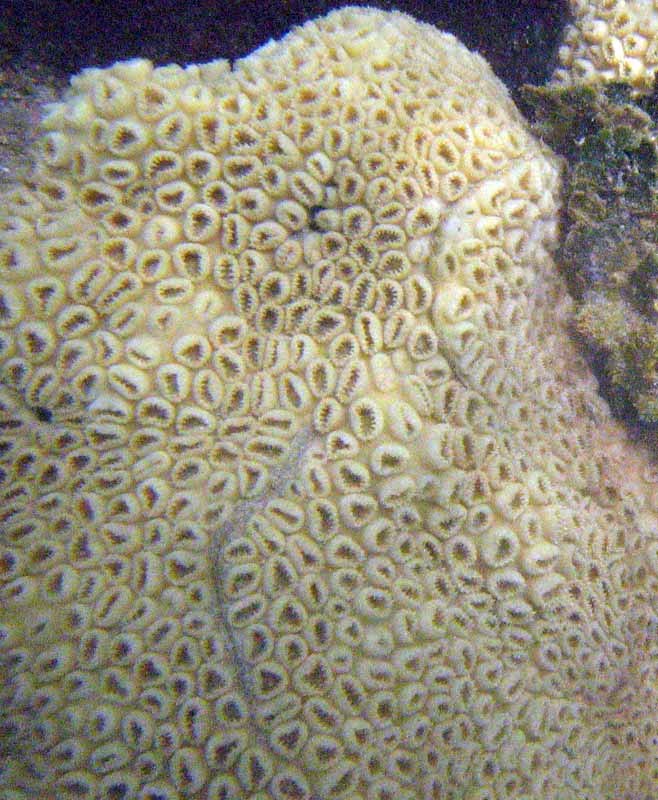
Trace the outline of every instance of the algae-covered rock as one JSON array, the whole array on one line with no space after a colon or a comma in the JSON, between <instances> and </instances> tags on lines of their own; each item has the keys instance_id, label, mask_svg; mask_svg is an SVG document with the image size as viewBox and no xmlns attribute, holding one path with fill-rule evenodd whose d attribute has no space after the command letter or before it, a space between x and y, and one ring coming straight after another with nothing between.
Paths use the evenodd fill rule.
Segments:
<instances>
[{"instance_id":1,"label":"algae-covered rock","mask_svg":"<svg viewBox=\"0 0 658 800\"><path fill-rule=\"evenodd\" d=\"M566 160L564 221L558 260L578 303L576 327L603 364L613 406L627 408L630 404L643 423L658 422L658 221L656 129L658 118L658 97L655 92L634 96L628 85L611 83L604 86L525 88L523 97L534 109L537 133Z\"/></svg>"}]
</instances>

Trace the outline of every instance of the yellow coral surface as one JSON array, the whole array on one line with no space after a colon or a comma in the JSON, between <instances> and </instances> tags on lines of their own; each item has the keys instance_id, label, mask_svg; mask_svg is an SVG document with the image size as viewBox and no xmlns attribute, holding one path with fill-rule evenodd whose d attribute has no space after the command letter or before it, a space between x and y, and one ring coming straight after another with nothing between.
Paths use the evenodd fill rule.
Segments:
<instances>
[{"instance_id":1,"label":"yellow coral surface","mask_svg":"<svg viewBox=\"0 0 658 800\"><path fill-rule=\"evenodd\" d=\"M564 32L562 45L558 54L561 66L554 72L553 81L560 83L573 83L605 81L621 81L642 89L649 89L653 86L655 73L658 68L658 0L569 0L573 18Z\"/></svg>"},{"instance_id":2,"label":"yellow coral surface","mask_svg":"<svg viewBox=\"0 0 658 800\"><path fill-rule=\"evenodd\" d=\"M131 61L76 76L64 101L48 110L34 170L4 201L0 263L0 785L3 799L81 800L451 800L655 798L658 781L655 762L658 564L655 530L658 487L643 457L617 431L566 334L570 305L549 254L556 241L559 164L532 136L485 62L448 36L401 14L349 7L307 25L229 68L225 61L184 68Z\"/></svg>"}]
</instances>

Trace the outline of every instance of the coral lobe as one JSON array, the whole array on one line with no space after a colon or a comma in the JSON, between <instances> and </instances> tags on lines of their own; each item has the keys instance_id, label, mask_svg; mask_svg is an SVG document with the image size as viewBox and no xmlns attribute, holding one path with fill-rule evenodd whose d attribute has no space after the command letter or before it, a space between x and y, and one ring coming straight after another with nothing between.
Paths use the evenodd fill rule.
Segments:
<instances>
[{"instance_id":1,"label":"coral lobe","mask_svg":"<svg viewBox=\"0 0 658 800\"><path fill-rule=\"evenodd\" d=\"M558 242L560 160L535 139L486 63L451 37L400 14L348 7L316 20L236 64L155 67L141 59L82 73L48 114L33 171L4 198L0 251L0 652L3 674L0 716L0 779L6 797L241 800L555 798L651 798L655 793L656 618L658 481L644 452L628 445L567 333L573 306L550 255Z\"/></svg>"}]
</instances>

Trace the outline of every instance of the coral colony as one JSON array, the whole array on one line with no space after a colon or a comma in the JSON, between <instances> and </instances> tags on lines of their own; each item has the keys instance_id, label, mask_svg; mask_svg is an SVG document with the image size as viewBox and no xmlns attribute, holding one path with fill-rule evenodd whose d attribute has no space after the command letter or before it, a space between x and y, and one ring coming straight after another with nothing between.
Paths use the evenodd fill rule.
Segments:
<instances>
[{"instance_id":1,"label":"coral colony","mask_svg":"<svg viewBox=\"0 0 658 800\"><path fill-rule=\"evenodd\" d=\"M572 331L592 287L573 300L552 255L560 246L561 158L535 137L486 62L451 37L400 13L346 7L307 24L236 63L157 67L140 59L82 72L45 115L33 169L3 197L0 252L0 795L9 800L647 800L658 795L658 614L658 479L649 454L611 414ZM637 93L652 84L656 10L648 2L576 2L555 80L563 86L596 78L628 82Z\"/></svg>"}]
</instances>

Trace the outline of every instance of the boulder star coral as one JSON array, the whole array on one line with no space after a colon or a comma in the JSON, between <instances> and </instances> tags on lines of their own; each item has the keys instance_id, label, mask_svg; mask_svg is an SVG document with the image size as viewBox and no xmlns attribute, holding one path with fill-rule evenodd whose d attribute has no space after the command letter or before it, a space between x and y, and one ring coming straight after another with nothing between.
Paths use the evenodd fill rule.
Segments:
<instances>
[{"instance_id":1,"label":"boulder star coral","mask_svg":"<svg viewBox=\"0 0 658 800\"><path fill-rule=\"evenodd\" d=\"M640 90L650 89L653 85L655 72L658 67L658 0L569 0L573 19L564 32L563 42L559 52L560 68L554 72L553 83L594 83L604 81L623 81Z\"/></svg>"},{"instance_id":2,"label":"boulder star coral","mask_svg":"<svg viewBox=\"0 0 658 800\"><path fill-rule=\"evenodd\" d=\"M557 240L559 161L533 137L487 64L452 38L401 14L346 7L265 46L230 69L224 61L186 69L134 61L76 76L64 101L50 108L33 170L4 200L0 262L0 655L3 671L0 744L4 799L205 800L454 800L651 798L658 788L657 734L658 481L640 448L627 444L567 334L571 304L550 257Z\"/></svg>"}]
</instances>

